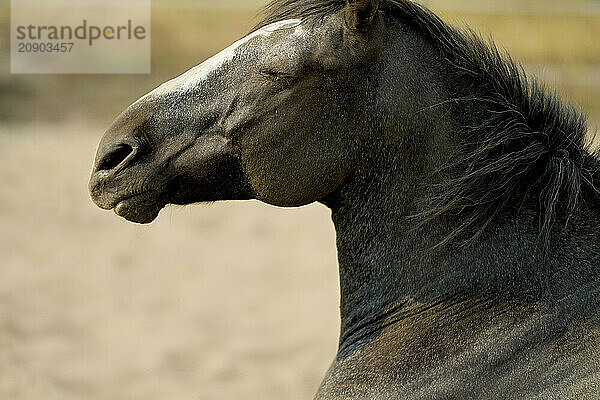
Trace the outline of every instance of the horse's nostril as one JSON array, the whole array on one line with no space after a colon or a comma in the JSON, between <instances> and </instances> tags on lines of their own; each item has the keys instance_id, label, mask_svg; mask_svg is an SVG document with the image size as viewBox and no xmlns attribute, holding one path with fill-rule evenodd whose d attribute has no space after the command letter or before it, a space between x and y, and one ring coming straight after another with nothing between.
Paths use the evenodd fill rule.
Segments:
<instances>
[{"instance_id":1,"label":"horse's nostril","mask_svg":"<svg viewBox=\"0 0 600 400\"><path fill-rule=\"evenodd\" d=\"M98 171L106 171L111 170L120 164L133 152L133 148L127 144L121 144L104 156L102 160L99 164Z\"/></svg>"}]
</instances>

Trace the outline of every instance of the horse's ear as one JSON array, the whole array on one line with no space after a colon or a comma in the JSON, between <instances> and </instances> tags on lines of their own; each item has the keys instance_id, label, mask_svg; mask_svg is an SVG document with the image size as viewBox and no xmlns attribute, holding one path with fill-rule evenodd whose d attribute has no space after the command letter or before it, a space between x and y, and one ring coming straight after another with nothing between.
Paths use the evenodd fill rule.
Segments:
<instances>
[{"instance_id":1,"label":"horse's ear","mask_svg":"<svg viewBox=\"0 0 600 400\"><path fill-rule=\"evenodd\" d=\"M379 0L347 0L346 13L346 22L349 28L363 33L369 30L377 14L379 6Z\"/></svg>"}]
</instances>

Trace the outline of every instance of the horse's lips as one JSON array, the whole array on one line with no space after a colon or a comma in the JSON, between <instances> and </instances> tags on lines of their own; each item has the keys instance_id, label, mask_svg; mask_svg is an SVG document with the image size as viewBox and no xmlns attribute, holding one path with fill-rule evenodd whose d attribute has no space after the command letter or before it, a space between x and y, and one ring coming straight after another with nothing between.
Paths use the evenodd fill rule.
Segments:
<instances>
[{"instance_id":1,"label":"horse's lips","mask_svg":"<svg viewBox=\"0 0 600 400\"><path fill-rule=\"evenodd\" d=\"M114 211L117 215L126 219L129 221L143 224L152 222L158 215L160 208L148 198L149 192L142 193L132 196L119 201L114 207Z\"/></svg>"},{"instance_id":2,"label":"horse's lips","mask_svg":"<svg viewBox=\"0 0 600 400\"><path fill-rule=\"evenodd\" d=\"M124 217L126 216L127 209L130 207L131 199L127 199L125 200L120 201L115 205L114 210L114 212L118 215Z\"/></svg>"}]
</instances>

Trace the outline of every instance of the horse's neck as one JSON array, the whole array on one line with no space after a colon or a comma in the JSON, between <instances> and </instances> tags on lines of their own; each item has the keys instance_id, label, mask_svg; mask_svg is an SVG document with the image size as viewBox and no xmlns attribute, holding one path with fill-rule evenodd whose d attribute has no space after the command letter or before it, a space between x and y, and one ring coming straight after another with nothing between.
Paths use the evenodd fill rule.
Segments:
<instances>
[{"instance_id":1,"label":"horse's neck","mask_svg":"<svg viewBox=\"0 0 600 400\"><path fill-rule=\"evenodd\" d=\"M518 219L501 215L486 230L476 242L464 247L452 246L436 250L430 250L441 237L439 232L447 232L450 224L459 224L460 220L438 219L416 229L414 220L404 217L417 211L409 200L418 195L418 182L411 182L409 170L404 176L400 167L377 171L370 176L357 177L329 201L336 227L341 289L341 352L352 350L370 335L377 335L379 327L385 326L385 322L409 309L427 316L428 305L446 303L450 309L454 303L481 308L481 302L472 299L487 299L496 310L499 303L511 308L510 301L536 303L535 299L542 299L549 290L558 298L563 298L581 279L564 284L569 278L555 275L562 267L569 275L572 262L563 258L549 265L553 269L546 271L536 247L537 225L535 215L526 212ZM556 255L566 254L569 259L572 249L567 241L557 242L551 252ZM384 181L376 177L387 177Z\"/></svg>"},{"instance_id":2,"label":"horse's neck","mask_svg":"<svg viewBox=\"0 0 600 400\"><path fill-rule=\"evenodd\" d=\"M368 335L377 333L377 328L405 309L415 310L415 303L424 305L446 303L480 304L469 300L487 298L494 304L525 303L558 303L591 283L599 288L600 266L600 230L586 222L590 217L582 206L566 231L557 224L552 235L552 245L545 264L538 249L539 221L539 205L535 199L529 204L523 203L519 212L501 210L473 243L461 247L453 243L440 249L430 250L465 221L460 215L436 218L417 228L414 219L406 217L424 211L418 200L429 197L424 191L448 178L434 173L453 160L456 142L461 140L458 127L465 123L463 113L448 106L451 96L433 77L444 79L438 52L430 50L415 63L410 52L398 51L408 46L396 43L410 39L410 35L397 35L380 57L381 83L372 86L379 88L373 102L376 117L368 120L380 120L382 126L369 131L368 146L358 151L361 155L356 163L354 176L323 202L331 208L336 229L341 289L342 349L356 345ZM465 113L476 119L485 114L472 107ZM431 71L426 68L404 71L410 65L430 65ZM600 215L591 215L591 221L600 220ZM467 121L475 127L483 121Z\"/></svg>"}]
</instances>

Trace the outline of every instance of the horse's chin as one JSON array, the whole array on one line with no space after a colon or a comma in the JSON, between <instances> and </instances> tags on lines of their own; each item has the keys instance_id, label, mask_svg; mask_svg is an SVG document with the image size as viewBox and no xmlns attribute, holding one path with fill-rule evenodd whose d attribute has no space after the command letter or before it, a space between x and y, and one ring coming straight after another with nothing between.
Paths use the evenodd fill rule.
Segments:
<instances>
[{"instance_id":1,"label":"horse's chin","mask_svg":"<svg viewBox=\"0 0 600 400\"><path fill-rule=\"evenodd\" d=\"M141 224L148 224L154 221L157 217L162 209L165 205L165 203L156 199L149 197L148 194L142 194L119 201L114 208L114 212L119 216L131 222Z\"/></svg>"}]
</instances>

